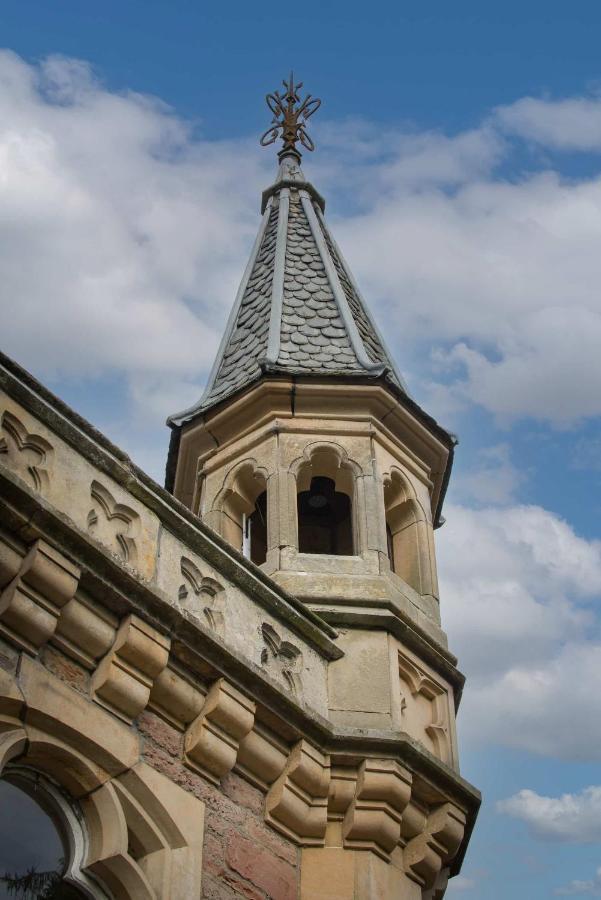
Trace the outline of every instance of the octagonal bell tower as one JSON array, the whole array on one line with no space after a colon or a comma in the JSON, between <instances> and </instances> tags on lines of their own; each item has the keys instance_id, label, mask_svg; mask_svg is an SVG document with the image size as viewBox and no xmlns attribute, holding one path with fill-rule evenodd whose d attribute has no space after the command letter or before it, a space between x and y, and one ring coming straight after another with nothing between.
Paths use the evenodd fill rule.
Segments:
<instances>
[{"instance_id":1,"label":"octagonal bell tower","mask_svg":"<svg viewBox=\"0 0 601 900\"><path fill-rule=\"evenodd\" d=\"M281 130L284 141L275 182L263 192L261 225L203 396L195 406L169 418L172 435L166 487L228 541L337 629L344 656L329 665L329 717L335 726L374 729L390 734L404 731L450 768L458 771L454 713L463 682L440 625L434 539L452 463L454 439L413 401L324 218L325 201L303 173L297 142L313 149L304 124L320 102L309 97L302 104L291 78L285 95L269 95L275 122L261 141L270 144Z\"/></svg>"}]
</instances>

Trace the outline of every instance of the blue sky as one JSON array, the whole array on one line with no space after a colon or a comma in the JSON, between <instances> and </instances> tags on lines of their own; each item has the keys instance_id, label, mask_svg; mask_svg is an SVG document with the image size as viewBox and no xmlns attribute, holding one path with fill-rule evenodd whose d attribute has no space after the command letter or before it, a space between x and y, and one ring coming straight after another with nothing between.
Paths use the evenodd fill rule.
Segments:
<instances>
[{"instance_id":1,"label":"blue sky","mask_svg":"<svg viewBox=\"0 0 601 900\"><path fill-rule=\"evenodd\" d=\"M0 65L0 279L3 309L3 347L161 480L167 441L164 417L198 399L257 228L259 196L274 174L274 152L260 150L257 140L269 121L263 98L292 67L324 105L311 128L318 150L304 159L305 171L328 200L327 217L418 401L461 438L439 544L443 620L468 681L460 714L463 774L483 790L485 802L463 870L448 895L491 900L601 896L601 643L600 639L601 551L598 526L601 509L601 57L601 10L597 3L443 4L305 2L294 9L278 4L20 2L3 2Z\"/></svg>"}]
</instances>

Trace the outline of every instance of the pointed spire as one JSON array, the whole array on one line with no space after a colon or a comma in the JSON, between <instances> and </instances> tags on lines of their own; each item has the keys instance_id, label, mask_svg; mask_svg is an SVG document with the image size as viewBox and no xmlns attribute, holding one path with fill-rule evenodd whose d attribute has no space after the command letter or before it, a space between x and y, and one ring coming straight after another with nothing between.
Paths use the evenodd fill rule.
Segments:
<instances>
[{"instance_id":1,"label":"pointed spire","mask_svg":"<svg viewBox=\"0 0 601 900\"><path fill-rule=\"evenodd\" d=\"M402 391L407 392L349 269L325 222L324 215L325 201L303 175L297 141L311 151L314 146L305 129L306 121L322 103L308 94L302 102L298 93L303 83L295 84L292 73L289 81L283 81L286 93L275 92L267 96L267 103L274 116L271 126L261 138L261 144L269 145L279 137L283 140L276 180L263 194L261 225L202 398L195 406L170 418L169 424L180 425L242 390L265 374L331 377L384 377Z\"/></svg>"}]
</instances>

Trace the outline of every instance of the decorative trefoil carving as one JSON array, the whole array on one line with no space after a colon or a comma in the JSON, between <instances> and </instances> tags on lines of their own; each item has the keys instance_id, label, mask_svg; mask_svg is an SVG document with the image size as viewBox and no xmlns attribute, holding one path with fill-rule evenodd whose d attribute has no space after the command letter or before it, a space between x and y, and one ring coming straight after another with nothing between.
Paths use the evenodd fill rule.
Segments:
<instances>
[{"instance_id":1,"label":"decorative trefoil carving","mask_svg":"<svg viewBox=\"0 0 601 900\"><path fill-rule=\"evenodd\" d=\"M280 638L276 630L268 623L263 623L261 627L262 636L266 645L261 652L261 664L267 668L275 668L283 679L287 687L295 697L300 698L302 691L301 675L303 660L301 651L293 644Z\"/></svg>"},{"instance_id":2,"label":"decorative trefoil carving","mask_svg":"<svg viewBox=\"0 0 601 900\"><path fill-rule=\"evenodd\" d=\"M8 457L8 466L28 475L36 491L41 492L47 489L50 479L49 470L53 455L53 447L47 440L36 434L28 432L26 428L20 420L10 412L6 411L2 414L1 424L0 443L0 455Z\"/></svg>"},{"instance_id":3,"label":"decorative trefoil carving","mask_svg":"<svg viewBox=\"0 0 601 900\"><path fill-rule=\"evenodd\" d=\"M132 564L136 563L136 542L135 538L139 529L139 515L127 505L116 502L111 493L105 486L94 480L91 485L90 492L94 504L87 515L87 527L90 534L120 556L123 561Z\"/></svg>"},{"instance_id":4,"label":"decorative trefoil carving","mask_svg":"<svg viewBox=\"0 0 601 900\"><path fill-rule=\"evenodd\" d=\"M178 600L193 611L200 607L209 627L222 637L225 632L224 597L224 588L214 579L202 575L196 564L186 557L181 557L180 568L184 581L180 586L178 592ZM189 601L191 593L193 595L192 602Z\"/></svg>"}]
</instances>

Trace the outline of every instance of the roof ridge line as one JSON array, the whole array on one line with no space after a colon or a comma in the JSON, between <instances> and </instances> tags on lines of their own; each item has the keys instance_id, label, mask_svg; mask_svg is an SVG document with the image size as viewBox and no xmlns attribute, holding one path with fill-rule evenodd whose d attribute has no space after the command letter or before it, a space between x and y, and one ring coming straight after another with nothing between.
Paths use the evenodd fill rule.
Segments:
<instances>
[{"instance_id":1,"label":"roof ridge line","mask_svg":"<svg viewBox=\"0 0 601 900\"><path fill-rule=\"evenodd\" d=\"M285 273L285 262L288 232L290 189L285 187L280 191L278 207L278 221L272 282L270 320L266 356L266 363L275 364L279 356L281 339L281 326Z\"/></svg>"},{"instance_id":2,"label":"roof ridge line","mask_svg":"<svg viewBox=\"0 0 601 900\"><path fill-rule=\"evenodd\" d=\"M226 325L213 365L211 369L203 392L198 402L183 410L168 417L166 425L180 425L191 415L201 410L205 399L213 388L223 357L223 355L235 326L242 301L258 255L260 251L269 220L274 198L270 197L265 207L256 238L252 248L251 253L238 288L234 304L230 312Z\"/></svg>"},{"instance_id":3,"label":"roof ridge line","mask_svg":"<svg viewBox=\"0 0 601 900\"><path fill-rule=\"evenodd\" d=\"M338 308L358 363L367 371L373 374L381 374L387 367L381 363L374 363L370 360L359 332L327 246L323 233L309 194L301 188L299 194L303 208L319 253Z\"/></svg>"}]
</instances>

